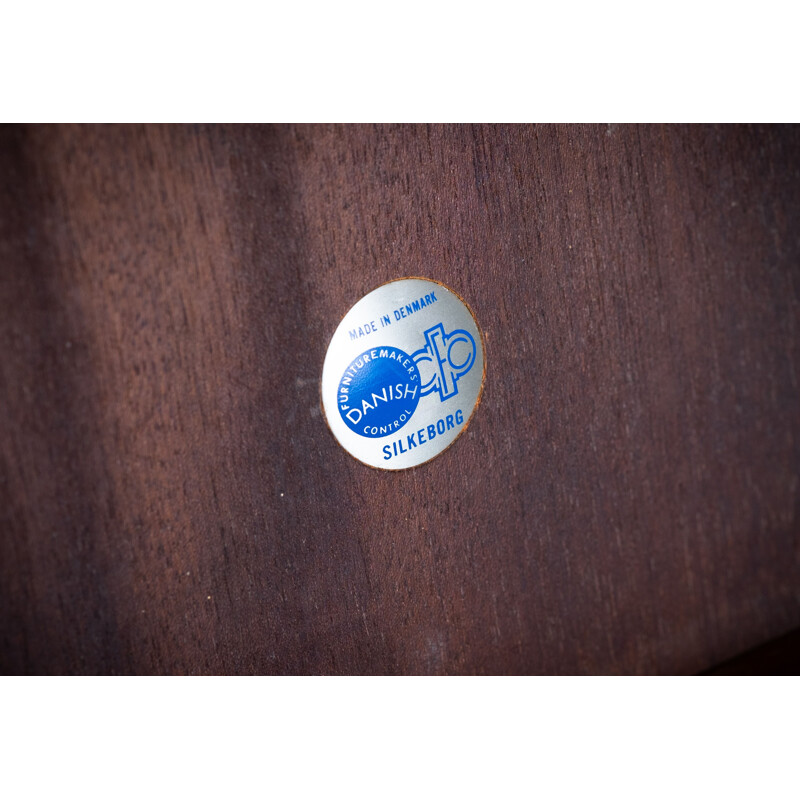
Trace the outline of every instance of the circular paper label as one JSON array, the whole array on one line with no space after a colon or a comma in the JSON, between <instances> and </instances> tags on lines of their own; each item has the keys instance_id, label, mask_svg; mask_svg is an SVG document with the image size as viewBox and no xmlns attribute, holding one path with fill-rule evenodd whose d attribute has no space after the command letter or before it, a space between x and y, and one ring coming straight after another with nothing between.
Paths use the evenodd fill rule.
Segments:
<instances>
[{"instance_id":1,"label":"circular paper label","mask_svg":"<svg viewBox=\"0 0 800 800\"><path fill-rule=\"evenodd\" d=\"M484 354L482 337L472 312L456 294L440 283L420 278L407 278L384 284L362 298L344 317L330 343L323 368L321 393L324 413L334 437L355 458L373 467L396 471L427 462L451 445L466 427L479 400L484 379Z\"/></svg>"}]
</instances>

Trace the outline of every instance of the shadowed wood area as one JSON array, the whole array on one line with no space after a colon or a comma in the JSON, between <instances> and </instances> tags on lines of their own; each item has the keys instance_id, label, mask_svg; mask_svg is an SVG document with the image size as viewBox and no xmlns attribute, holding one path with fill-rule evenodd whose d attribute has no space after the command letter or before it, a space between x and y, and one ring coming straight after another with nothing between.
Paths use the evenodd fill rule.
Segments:
<instances>
[{"instance_id":1,"label":"shadowed wood area","mask_svg":"<svg viewBox=\"0 0 800 800\"><path fill-rule=\"evenodd\" d=\"M0 139L0 670L12 673L696 673L800 626L800 129L780 127L6 127ZM403 275L422 275L449 285L469 302L485 334L487 371L483 399L467 432L438 459L408 472L369 470L337 446L319 410L319 380L328 341L348 308L375 286Z\"/></svg>"}]
</instances>

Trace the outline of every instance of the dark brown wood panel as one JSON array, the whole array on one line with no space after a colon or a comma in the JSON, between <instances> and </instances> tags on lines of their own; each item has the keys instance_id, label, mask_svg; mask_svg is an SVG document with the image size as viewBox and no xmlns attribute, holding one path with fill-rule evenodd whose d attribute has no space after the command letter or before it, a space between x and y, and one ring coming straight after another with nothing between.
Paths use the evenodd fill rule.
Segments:
<instances>
[{"instance_id":1,"label":"dark brown wood panel","mask_svg":"<svg viewBox=\"0 0 800 800\"><path fill-rule=\"evenodd\" d=\"M677 673L701 671L800 625L800 129L782 127L5 127L0 134L0 667L6 673ZM336 445L320 414L318 384L328 339L350 305L383 281L410 274L439 279L468 299L486 333L487 377L482 403L467 433L441 457L415 470L389 474L363 467Z\"/></svg>"}]
</instances>

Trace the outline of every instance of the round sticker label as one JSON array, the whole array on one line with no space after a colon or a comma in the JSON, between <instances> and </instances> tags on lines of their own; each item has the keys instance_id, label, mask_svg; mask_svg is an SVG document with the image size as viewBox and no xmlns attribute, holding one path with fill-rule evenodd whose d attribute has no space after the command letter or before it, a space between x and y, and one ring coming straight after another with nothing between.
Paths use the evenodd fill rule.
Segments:
<instances>
[{"instance_id":1,"label":"round sticker label","mask_svg":"<svg viewBox=\"0 0 800 800\"><path fill-rule=\"evenodd\" d=\"M440 283L420 278L407 278L384 284L362 298L344 317L330 343L323 368L321 393L324 415L336 439L352 456L373 467L392 470L409 468L428 461L450 446L466 427L480 398L484 375L484 354L482 337L473 314L459 296Z\"/></svg>"}]
</instances>

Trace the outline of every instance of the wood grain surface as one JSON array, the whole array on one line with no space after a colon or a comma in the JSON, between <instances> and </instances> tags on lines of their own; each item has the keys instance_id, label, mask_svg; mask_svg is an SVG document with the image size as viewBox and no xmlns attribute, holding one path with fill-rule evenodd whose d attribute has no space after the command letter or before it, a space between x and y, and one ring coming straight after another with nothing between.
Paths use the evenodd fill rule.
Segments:
<instances>
[{"instance_id":1,"label":"wood grain surface","mask_svg":"<svg viewBox=\"0 0 800 800\"><path fill-rule=\"evenodd\" d=\"M777 127L603 127L6 127L0 137L0 669L14 673L697 673L800 625L800 129ZM467 299L486 333L487 375L483 399L468 431L442 457L414 470L391 474L361 466L335 443L319 410L319 378L328 341L348 307L380 283L411 273L442 281Z\"/></svg>"}]
</instances>

